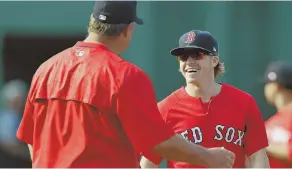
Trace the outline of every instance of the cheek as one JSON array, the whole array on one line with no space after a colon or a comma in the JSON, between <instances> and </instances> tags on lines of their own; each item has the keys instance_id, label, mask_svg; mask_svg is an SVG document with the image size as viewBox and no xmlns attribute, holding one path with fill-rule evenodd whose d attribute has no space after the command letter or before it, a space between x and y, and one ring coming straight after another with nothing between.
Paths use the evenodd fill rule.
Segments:
<instances>
[{"instance_id":1,"label":"cheek","mask_svg":"<svg viewBox=\"0 0 292 169\"><path fill-rule=\"evenodd\" d=\"M181 63L179 65L179 72L181 72L182 76L185 77L185 73L184 70L185 64Z\"/></svg>"},{"instance_id":2,"label":"cheek","mask_svg":"<svg viewBox=\"0 0 292 169\"><path fill-rule=\"evenodd\" d=\"M183 74L184 71L183 71L185 67L185 63L180 61L179 62L179 72L180 70Z\"/></svg>"},{"instance_id":3,"label":"cheek","mask_svg":"<svg viewBox=\"0 0 292 169\"><path fill-rule=\"evenodd\" d=\"M209 70L211 68L209 67L213 67L212 66L209 62L208 60L199 60L201 61L197 61L198 65L202 68L201 69L205 70Z\"/></svg>"},{"instance_id":4,"label":"cheek","mask_svg":"<svg viewBox=\"0 0 292 169\"><path fill-rule=\"evenodd\" d=\"M270 98L272 97L274 92L275 92L275 90L272 86L266 85L264 89L264 93L265 95L268 99L272 99Z\"/></svg>"},{"instance_id":5,"label":"cheek","mask_svg":"<svg viewBox=\"0 0 292 169\"><path fill-rule=\"evenodd\" d=\"M267 88L265 86L264 91L265 98L266 96L268 98L269 97L269 93Z\"/></svg>"}]
</instances>

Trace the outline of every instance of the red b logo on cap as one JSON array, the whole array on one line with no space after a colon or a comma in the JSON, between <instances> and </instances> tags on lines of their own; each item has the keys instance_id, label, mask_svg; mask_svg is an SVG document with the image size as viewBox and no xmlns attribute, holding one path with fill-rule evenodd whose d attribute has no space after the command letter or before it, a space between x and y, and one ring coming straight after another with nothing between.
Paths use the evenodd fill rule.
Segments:
<instances>
[{"instance_id":1,"label":"red b logo on cap","mask_svg":"<svg viewBox=\"0 0 292 169\"><path fill-rule=\"evenodd\" d=\"M194 32L192 31L190 32L189 32L186 38L185 43L190 43L194 41L195 40L195 36L196 36Z\"/></svg>"}]
</instances>

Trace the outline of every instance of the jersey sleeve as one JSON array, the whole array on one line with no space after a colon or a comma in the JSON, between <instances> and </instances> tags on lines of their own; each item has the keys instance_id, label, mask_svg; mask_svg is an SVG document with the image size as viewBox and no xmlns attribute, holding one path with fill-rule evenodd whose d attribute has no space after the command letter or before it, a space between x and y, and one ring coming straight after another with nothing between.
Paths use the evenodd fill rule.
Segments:
<instances>
[{"instance_id":1,"label":"jersey sleeve","mask_svg":"<svg viewBox=\"0 0 292 169\"><path fill-rule=\"evenodd\" d=\"M155 164L158 165L163 161L163 157L160 156L152 151L146 151L141 154L147 158L147 159L151 161ZM162 118L167 125L167 116L168 112L167 99L165 99L163 100L156 105L158 105L158 109L160 113Z\"/></svg>"},{"instance_id":2,"label":"jersey sleeve","mask_svg":"<svg viewBox=\"0 0 292 169\"><path fill-rule=\"evenodd\" d=\"M22 119L19 126L18 130L16 134L17 138L22 141L28 144L33 145L33 133L34 127L33 110L33 103L29 100L29 96L26 102L25 108Z\"/></svg>"},{"instance_id":3,"label":"jersey sleeve","mask_svg":"<svg viewBox=\"0 0 292 169\"><path fill-rule=\"evenodd\" d=\"M246 127L246 131L244 139L244 142L245 150L248 156L249 156L258 151L268 146L268 143L266 131L264 121L260 111L256 103L255 99L252 98L249 104L248 113L247 111Z\"/></svg>"},{"instance_id":4,"label":"jersey sleeve","mask_svg":"<svg viewBox=\"0 0 292 169\"><path fill-rule=\"evenodd\" d=\"M161 101L156 105L158 105L158 109L162 117L166 124L167 124L167 118L170 105L169 107L169 105L170 101L169 103L169 98L165 98L165 99Z\"/></svg>"},{"instance_id":5,"label":"jersey sleeve","mask_svg":"<svg viewBox=\"0 0 292 169\"><path fill-rule=\"evenodd\" d=\"M155 96L154 89L150 80L144 71L139 71L129 75L129 79L122 84L118 93L116 102L117 106L117 114L125 131L127 135L134 147L136 151L140 153L143 152L151 151L152 147L166 140L175 134L172 131L164 122L158 110Z\"/></svg>"}]
</instances>

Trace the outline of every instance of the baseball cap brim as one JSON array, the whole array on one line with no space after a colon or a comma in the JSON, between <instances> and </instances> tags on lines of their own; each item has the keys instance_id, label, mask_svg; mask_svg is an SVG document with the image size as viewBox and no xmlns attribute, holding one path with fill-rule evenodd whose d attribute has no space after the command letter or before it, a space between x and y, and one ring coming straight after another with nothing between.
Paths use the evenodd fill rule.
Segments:
<instances>
[{"instance_id":1,"label":"baseball cap brim","mask_svg":"<svg viewBox=\"0 0 292 169\"><path fill-rule=\"evenodd\" d=\"M181 47L175 48L170 51L171 55L175 56L179 56L193 51L199 51L212 52L204 48L196 46L184 46L186 47Z\"/></svg>"},{"instance_id":2,"label":"baseball cap brim","mask_svg":"<svg viewBox=\"0 0 292 169\"><path fill-rule=\"evenodd\" d=\"M136 17L135 22L136 23L139 25L143 25L143 23L144 23L142 19L138 17Z\"/></svg>"}]
</instances>

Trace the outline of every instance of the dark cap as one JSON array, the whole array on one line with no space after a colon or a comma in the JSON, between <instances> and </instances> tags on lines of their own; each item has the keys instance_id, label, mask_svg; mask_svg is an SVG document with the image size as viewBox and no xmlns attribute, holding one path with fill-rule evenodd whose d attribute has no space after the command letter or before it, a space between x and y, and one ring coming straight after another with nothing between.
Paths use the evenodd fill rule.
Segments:
<instances>
[{"instance_id":1,"label":"dark cap","mask_svg":"<svg viewBox=\"0 0 292 169\"><path fill-rule=\"evenodd\" d=\"M136 12L137 1L96 1L95 4L93 13L93 17L94 19L104 23L113 24L129 24L133 22L135 22L140 25L143 24L143 20L137 17Z\"/></svg>"},{"instance_id":2,"label":"dark cap","mask_svg":"<svg viewBox=\"0 0 292 169\"><path fill-rule=\"evenodd\" d=\"M218 56L218 45L216 40L209 32L205 31L196 30L192 30L192 31L186 33L180 37L179 42L179 47L171 50L171 54L175 56L179 56L180 55L185 54L186 51L192 51L196 50L203 51L210 53L216 56Z\"/></svg>"},{"instance_id":3,"label":"dark cap","mask_svg":"<svg viewBox=\"0 0 292 169\"><path fill-rule=\"evenodd\" d=\"M266 70L265 74L264 79L266 83L272 82L276 82L283 86L284 87L290 89L292 89L292 66L284 62L274 62L270 64L269 64Z\"/></svg>"}]
</instances>

